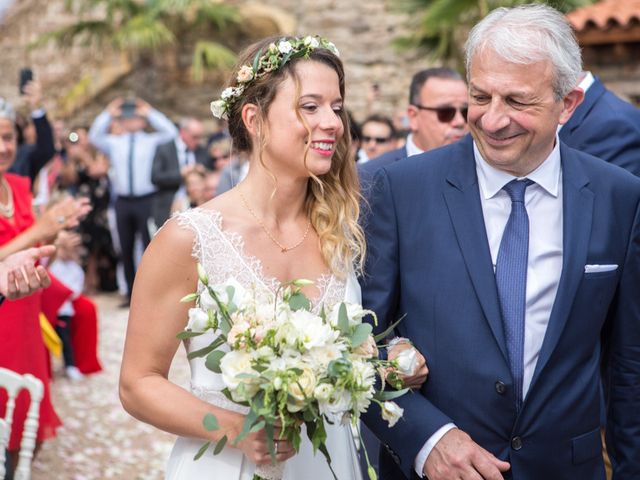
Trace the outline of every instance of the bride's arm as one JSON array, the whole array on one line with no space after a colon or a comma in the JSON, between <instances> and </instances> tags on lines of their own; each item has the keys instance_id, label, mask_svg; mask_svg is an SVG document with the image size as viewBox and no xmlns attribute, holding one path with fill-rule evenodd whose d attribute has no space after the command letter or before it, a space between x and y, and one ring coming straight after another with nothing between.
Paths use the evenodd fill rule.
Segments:
<instances>
[{"instance_id":1,"label":"bride's arm","mask_svg":"<svg viewBox=\"0 0 640 480\"><path fill-rule=\"evenodd\" d=\"M120 379L120 397L125 410L133 416L162 430L181 436L217 441L226 435L230 445L243 428L244 416L206 403L167 379L171 363L180 343L175 335L186 327L189 304L179 303L180 298L196 291L197 283L196 263L191 255L193 232L178 226L174 219L164 226L150 244L143 257L135 279ZM248 436L237 445L255 464L268 461L265 435L264 430ZM221 429L211 432L203 427L203 418L208 413L215 414ZM284 460L291 455L278 455L278 460ZM290 450L281 441L281 450Z\"/></svg>"}]
</instances>

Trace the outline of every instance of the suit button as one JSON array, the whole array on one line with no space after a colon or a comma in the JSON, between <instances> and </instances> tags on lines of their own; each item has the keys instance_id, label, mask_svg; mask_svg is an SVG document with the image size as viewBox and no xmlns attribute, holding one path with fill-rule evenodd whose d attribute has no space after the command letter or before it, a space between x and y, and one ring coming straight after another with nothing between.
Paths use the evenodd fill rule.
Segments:
<instances>
[{"instance_id":1,"label":"suit button","mask_svg":"<svg viewBox=\"0 0 640 480\"><path fill-rule=\"evenodd\" d=\"M515 437L513 437L511 441L511 445L512 449L517 451L521 449L523 445L523 443L521 437L517 436Z\"/></svg>"},{"instance_id":2,"label":"suit button","mask_svg":"<svg viewBox=\"0 0 640 480\"><path fill-rule=\"evenodd\" d=\"M503 395L505 394L506 390L506 385L501 381L496 381L495 385L495 389L498 394Z\"/></svg>"}]
</instances>

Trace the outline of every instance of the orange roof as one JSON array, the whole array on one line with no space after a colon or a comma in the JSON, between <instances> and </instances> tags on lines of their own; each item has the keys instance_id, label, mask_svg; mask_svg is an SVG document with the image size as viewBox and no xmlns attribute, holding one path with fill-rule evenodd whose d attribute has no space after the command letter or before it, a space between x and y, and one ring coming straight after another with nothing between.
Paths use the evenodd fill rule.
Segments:
<instances>
[{"instance_id":1,"label":"orange roof","mask_svg":"<svg viewBox=\"0 0 640 480\"><path fill-rule=\"evenodd\" d=\"M611 27L627 27L634 23L640 23L640 0L602 0L596 4L580 8L567 14L567 18L577 32L592 28L603 29L607 29Z\"/></svg>"}]
</instances>

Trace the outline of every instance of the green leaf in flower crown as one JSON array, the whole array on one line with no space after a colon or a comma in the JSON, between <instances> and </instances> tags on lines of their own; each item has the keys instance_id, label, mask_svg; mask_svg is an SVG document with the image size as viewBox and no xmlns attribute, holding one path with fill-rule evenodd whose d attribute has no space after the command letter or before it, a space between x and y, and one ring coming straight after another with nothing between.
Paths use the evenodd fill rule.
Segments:
<instances>
[{"instance_id":1,"label":"green leaf in flower crown","mask_svg":"<svg viewBox=\"0 0 640 480\"><path fill-rule=\"evenodd\" d=\"M407 393L410 389L406 388L405 389L392 391L388 390L376 392L373 398L381 402L392 400L396 398L400 397Z\"/></svg>"},{"instance_id":2,"label":"green leaf in flower crown","mask_svg":"<svg viewBox=\"0 0 640 480\"><path fill-rule=\"evenodd\" d=\"M227 440L228 440L226 435L225 435L217 442L215 448L213 452L214 455L218 455L223 449L226 444Z\"/></svg>"},{"instance_id":3,"label":"green leaf in flower crown","mask_svg":"<svg viewBox=\"0 0 640 480\"><path fill-rule=\"evenodd\" d=\"M188 303L193 301L197 299L198 298L198 294L196 293L193 293L189 294L180 299L180 303Z\"/></svg>"},{"instance_id":4,"label":"green leaf in flower crown","mask_svg":"<svg viewBox=\"0 0 640 480\"><path fill-rule=\"evenodd\" d=\"M191 330L186 330L177 334L176 337L177 339L181 340L185 339L199 336L205 333L204 331L200 332L190 331Z\"/></svg>"},{"instance_id":5,"label":"green leaf in flower crown","mask_svg":"<svg viewBox=\"0 0 640 480\"><path fill-rule=\"evenodd\" d=\"M221 373L220 365L221 359L225 356L226 352L219 350L215 350L208 354L206 358L205 365L207 368L215 373Z\"/></svg>"},{"instance_id":6,"label":"green leaf in flower crown","mask_svg":"<svg viewBox=\"0 0 640 480\"><path fill-rule=\"evenodd\" d=\"M406 314L403 314L397 321L393 323L385 330L374 337L375 341L378 342L382 340L388 336L395 328L406 316Z\"/></svg>"},{"instance_id":7,"label":"green leaf in flower crown","mask_svg":"<svg viewBox=\"0 0 640 480\"><path fill-rule=\"evenodd\" d=\"M362 323L357 326L351 336L351 340L352 348L356 348L362 344L370 335L373 327L367 323Z\"/></svg>"},{"instance_id":8,"label":"green leaf in flower crown","mask_svg":"<svg viewBox=\"0 0 640 480\"><path fill-rule=\"evenodd\" d=\"M219 425L217 419L214 414L208 413L204 416L203 420L203 424L204 428L208 431L214 431L219 429Z\"/></svg>"},{"instance_id":9,"label":"green leaf in flower crown","mask_svg":"<svg viewBox=\"0 0 640 480\"><path fill-rule=\"evenodd\" d=\"M309 311L311 307L310 301L302 292L296 292L291 295L288 302L291 310L295 311L303 309Z\"/></svg>"},{"instance_id":10,"label":"green leaf in flower crown","mask_svg":"<svg viewBox=\"0 0 640 480\"><path fill-rule=\"evenodd\" d=\"M345 303L341 303L338 314L338 327L342 334L347 335L349 334L349 322L346 305Z\"/></svg>"},{"instance_id":11,"label":"green leaf in flower crown","mask_svg":"<svg viewBox=\"0 0 640 480\"><path fill-rule=\"evenodd\" d=\"M212 442L206 442L198 451L194 457L194 461L195 461L202 457L206 451L209 447L211 443Z\"/></svg>"},{"instance_id":12,"label":"green leaf in flower crown","mask_svg":"<svg viewBox=\"0 0 640 480\"><path fill-rule=\"evenodd\" d=\"M210 345L204 348L188 353L187 358L190 360L194 358L204 357L205 356L215 349L216 347Z\"/></svg>"}]
</instances>

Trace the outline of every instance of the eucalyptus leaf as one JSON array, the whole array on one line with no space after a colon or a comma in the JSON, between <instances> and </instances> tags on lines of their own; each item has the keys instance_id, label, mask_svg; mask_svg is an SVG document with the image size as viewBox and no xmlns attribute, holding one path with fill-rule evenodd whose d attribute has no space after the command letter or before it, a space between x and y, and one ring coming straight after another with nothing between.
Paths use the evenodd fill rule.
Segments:
<instances>
[{"instance_id":1,"label":"eucalyptus leaf","mask_svg":"<svg viewBox=\"0 0 640 480\"><path fill-rule=\"evenodd\" d=\"M215 349L216 347L210 345L204 348L188 353L187 358L190 360L194 358L204 357L205 356Z\"/></svg>"},{"instance_id":2,"label":"eucalyptus leaf","mask_svg":"<svg viewBox=\"0 0 640 480\"><path fill-rule=\"evenodd\" d=\"M341 303L338 314L338 327L341 332L345 335L349 335L349 321L347 312L347 308L345 303Z\"/></svg>"},{"instance_id":3,"label":"eucalyptus leaf","mask_svg":"<svg viewBox=\"0 0 640 480\"><path fill-rule=\"evenodd\" d=\"M251 428L257 419L258 417L257 412L252 408L246 416L243 426L243 429L239 435L233 441L234 445L237 445L241 440L245 438L250 431Z\"/></svg>"},{"instance_id":4,"label":"eucalyptus leaf","mask_svg":"<svg viewBox=\"0 0 640 480\"><path fill-rule=\"evenodd\" d=\"M367 323L362 323L357 326L353 333L351 337L351 343L353 348L356 348L362 344L370 335L372 331L372 326Z\"/></svg>"},{"instance_id":5,"label":"eucalyptus leaf","mask_svg":"<svg viewBox=\"0 0 640 480\"><path fill-rule=\"evenodd\" d=\"M219 350L215 350L208 354L206 358L205 365L207 368L215 373L221 373L220 365L221 359L225 356L226 352Z\"/></svg>"},{"instance_id":6,"label":"eucalyptus leaf","mask_svg":"<svg viewBox=\"0 0 640 480\"><path fill-rule=\"evenodd\" d=\"M198 451L194 457L194 461L195 461L202 457L206 451L209 447L211 443L212 442L206 442Z\"/></svg>"},{"instance_id":7,"label":"eucalyptus leaf","mask_svg":"<svg viewBox=\"0 0 640 480\"><path fill-rule=\"evenodd\" d=\"M299 292L294 292L290 297L288 302L291 310L295 311L303 309L308 311L311 307L311 304L309 300L303 293Z\"/></svg>"},{"instance_id":8,"label":"eucalyptus leaf","mask_svg":"<svg viewBox=\"0 0 640 480\"><path fill-rule=\"evenodd\" d=\"M227 442L227 436L225 435L217 442L215 448L213 452L214 455L218 455L223 449Z\"/></svg>"},{"instance_id":9,"label":"eucalyptus leaf","mask_svg":"<svg viewBox=\"0 0 640 480\"><path fill-rule=\"evenodd\" d=\"M259 431L265 427L266 423L264 420L261 420L253 425L250 430L251 433L255 433Z\"/></svg>"},{"instance_id":10,"label":"eucalyptus leaf","mask_svg":"<svg viewBox=\"0 0 640 480\"><path fill-rule=\"evenodd\" d=\"M177 333L176 338L180 340L199 336L205 333L204 331L202 332L198 332L187 330Z\"/></svg>"},{"instance_id":11,"label":"eucalyptus leaf","mask_svg":"<svg viewBox=\"0 0 640 480\"><path fill-rule=\"evenodd\" d=\"M373 395L375 399L382 402L395 399L402 396L410 390L406 387L405 389L392 391L388 390L377 392Z\"/></svg>"},{"instance_id":12,"label":"eucalyptus leaf","mask_svg":"<svg viewBox=\"0 0 640 480\"><path fill-rule=\"evenodd\" d=\"M217 418L211 413L207 413L203 419L203 424L204 428L208 431L214 431L219 429L219 426Z\"/></svg>"},{"instance_id":13,"label":"eucalyptus leaf","mask_svg":"<svg viewBox=\"0 0 640 480\"><path fill-rule=\"evenodd\" d=\"M393 323L385 330L374 337L375 341L378 342L381 340L385 339L395 328L406 316L406 314L403 314L397 321Z\"/></svg>"}]
</instances>

